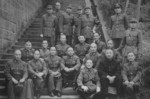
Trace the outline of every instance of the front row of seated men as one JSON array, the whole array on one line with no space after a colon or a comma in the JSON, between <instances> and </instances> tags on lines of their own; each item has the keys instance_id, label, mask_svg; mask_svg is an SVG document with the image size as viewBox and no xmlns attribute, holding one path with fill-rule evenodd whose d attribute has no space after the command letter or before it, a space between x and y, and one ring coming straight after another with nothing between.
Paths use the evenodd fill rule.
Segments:
<instances>
[{"instance_id":1,"label":"front row of seated men","mask_svg":"<svg viewBox=\"0 0 150 99\"><path fill-rule=\"evenodd\" d=\"M83 35L79 37L80 45L81 47L78 48L79 45L75 46L75 51L73 48L66 44L66 40L65 36L61 36L60 40L60 44L56 45L56 47L51 47L50 50L47 48L48 42L44 40L42 43L43 48L39 50L33 50L31 46L32 46L31 42L27 42L24 49L19 50L15 50L14 54L14 58L7 63L5 70L6 77L8 81L8 99L16 99L17 96L20 99L33 99L34 95L38 98L40 98L44 87L47 86L49 95L53 97L53 96L58 95L56 96L61 97L62 92L62 88L71 87L75 90L85 99L98 98L105 99L108 95L108 90L109 86L115 87L117 91L117 94L120 98L122 95L122 91L129 95L133 95L133 93L137 93L139 89L140 83L141 72L141 68L136 60L136 56L133 52L129 52L127 56L127 62L121 65L121 57L117 51L113 48L113 44L112 39L108 41L105 48L100 54L97 50L97 46L94 42L88 48ZM136 97L131 97L133 99Z\"/></svg>"}]
</instances>

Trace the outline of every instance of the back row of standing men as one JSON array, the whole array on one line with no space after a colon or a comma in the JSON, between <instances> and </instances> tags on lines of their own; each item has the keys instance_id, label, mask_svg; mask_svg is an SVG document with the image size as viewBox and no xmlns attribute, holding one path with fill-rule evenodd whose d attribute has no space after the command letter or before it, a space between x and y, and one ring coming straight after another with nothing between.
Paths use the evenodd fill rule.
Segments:
<instances>
[{"instance_id":1,"label":"back row of standing men","mask_svg":"<svg viewBox=\"0 0 150 99\"><path fill-rule=\"evenodd\" d=\"M26 42L25 48L15 51L15 58L7 63L5 71L7 79L9 80L8 89L9 98L14 99L16 95L21 92L21 96L20 94L21 99L33 99L33 91L37 96L38 99L46 82L48 86L48 92L50 96L54 96L56 93L60 98L61 94L62 86L65 87L71 86L75 89L77 88L80 95L87 99L91 98L91 94L98 92L99 97L106 97L108 92L108 86L111 85L116 87L118 95L120 96L122 89L121 91L122 84L127 92L131 94L138 91L139 82L141 73L140 65L136 61L136 56L140 57L141 47L142 33L136 28L137 22L134 18L128 23L125 15L121 13L121 6L118 4L115 5L115 10L116 14L111 17L111 36L112 40L108 40L106 44L100 40L100 33L96 33L96 28L100 22L97 19L90 15L90 8L85 6L85 14L82 14L82 9L80 6L78 9L78 14L75 18L72 13L72 7L68 5L66 12L60 11L61 5L57 1L56 6L56 10L54 14L53 13L52 5L47 7L47 13L43 17L43 35L40 35L45 39L42 43L42 49L33 51L31 42ZM117 43L118 42L122 42L118 46L114 48L113 41ZM49 49L47 48L49 42L49 46L56 46ZM74 40L74 43L71 41Z\"/></svg>"}]
</instances>

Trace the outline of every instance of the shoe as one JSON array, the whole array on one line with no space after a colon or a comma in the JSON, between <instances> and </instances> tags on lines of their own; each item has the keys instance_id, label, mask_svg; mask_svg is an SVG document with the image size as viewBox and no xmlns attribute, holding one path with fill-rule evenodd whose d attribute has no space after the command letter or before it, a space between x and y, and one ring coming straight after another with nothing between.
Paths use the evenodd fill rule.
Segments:
<instances>
[{"instance_id":1,"label":"shoe","mask_svg":"<svg viewBox=\"0 0 150 99\"><path fill-rule=\"evenodd\" d=\"M61 97L61 93L59 92L57 92L57 96L60 97Z\"/></svg>"},{"instance_id":2,"label":"shoe","mask_svg":"<svg viewBox=\"0 0 150 99\"><path fill-rule=\"evenodd\" d=\"M54 97L55 96L53 92L52 91L49 95L52 97Z\"/></svg>"},{"instance_id":3,"label":"shoe","mask_svg":"<svg viewBox=\"0 0 150 99\"><path fill-rule=\"evenodd\" d=\"M70 87L69 86L69 84L67 82L64 86L64 88Z\"/></svg>"},{"instance_id":4,"label":"shoe","mask_svg":"<svg viewBox=\"0 0 150 99\"><path fill-rule=\"evenodd\" d=\"M37 99L40 99L41 95L42 94L37 94Z\"/></svg>"}]
</instances>

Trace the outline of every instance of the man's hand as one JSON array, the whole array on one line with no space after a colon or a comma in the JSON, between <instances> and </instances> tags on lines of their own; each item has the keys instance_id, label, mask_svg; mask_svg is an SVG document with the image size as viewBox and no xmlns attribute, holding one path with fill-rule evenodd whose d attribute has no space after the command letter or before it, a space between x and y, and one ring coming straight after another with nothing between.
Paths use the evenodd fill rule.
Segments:
<instances>
[{"instance_id":1,"label":"man's hand","mask_svg":"<svg viewBox=\"0 0 150 99\"><path fill-rule=\"evenodd\" d=\"M97 93L101 91L101 88L99 87L97 87L96 90Z\"/></svg>"},{"instance_id":2,"label":"man's hand","mask_svg":"<svg viewBox=\"0 0 150 99\"><path fill-rule=\"evenodd\" d=\"M88 91L88 87L83 85L81 88L86 92Z\"/></svg>"},{"instance_id":3,"label":"man's hand","mask_svg":"<svg viewBox=\"0 0 150 99\"><path fill-rule=\"evenodd\" d=\"M73 71L75 69L73 68L69 68L70 71Z\"/></svg>"},{"instance_id":4,"label":"man's hand","mask_svg":"<svg viewBox=\"0 0 150 99\"><path fill-rule=\"evenodd\" d=\"M124 84L127 85L129 84L129 81L125 81Z\"/></svg>"},{"instance_id":5,"label":"man's hand","mask_svg":"<svg viewBox=\"0 0 150 99\"><path fill-rule=\"evenodd\" d=\"M65 67L64 70L67 72L71 71L68 69L70 68Z\"/></svg>"},{"instance_id":6,"label":"man's hand","mask_svg":"<svg viewBox=\"0 0 150 99\"><path fill-rule=\"evenodd\" d=\"M61 36L65 34L64 33L60 33Z\"/></svg>"},{"instance_id":7,"label":"man's hand","mask_svg":"<svg viewBox=\"0 0 150 99\"><path fill-rule=\"evenodd\" d=\"M114 76L109 76L108 74L107 79L108 77L110 83L111 85L114 81L116 77Z\"/></svg>"},{"instance_id":8,"label":"man's hand","mask_svg":"<svg viewBox=\"0 0 150 99\"><path fill-rule=\"evenodd\" d=\"M14 84L18 84L18 81L14 78L12 78L12 80Z\"/></svg>"},{"instance_id":9,"label":"man's hand","mask_svg":"<svg viewBox=\"0 0 150 99\"><path fill-rule=\"evenodd\" d=\"M26 80L23 78L18 82L22 83Z\"/></svg>"}]
</instances>

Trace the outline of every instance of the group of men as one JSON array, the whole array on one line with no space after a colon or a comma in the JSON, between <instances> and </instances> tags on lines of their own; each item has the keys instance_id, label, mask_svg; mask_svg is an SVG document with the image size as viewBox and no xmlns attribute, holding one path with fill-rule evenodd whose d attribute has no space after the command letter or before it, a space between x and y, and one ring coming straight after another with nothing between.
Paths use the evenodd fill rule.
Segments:
<instances>
[{"instance_id":1,"label":"group of men","mask_svg":"<svg viewBox=\"0 0 150 99\"><path fill-rule=\"evenodd\" d=\"M33 99L34 95L39 99L46 85L48 94L52 97L56 95L61 98L62 92L62 88L72 87L85 99L96 99L100 98L105 99L108 95L108 90L110 85L116 88L118 97L122 97L122 92L132 96L131 99L136 98L134 94L138 92L140 84L140 79L142 72L141 67L138 62L141 52L142 33L136 28L138 21L132 18L129 23L125 15L121 13L121 5L117 4L114 6L115 15L111 16L110 37L113 38L104 43L101 39L101 35L98 33L96 33L96 29L99 23L99 21L94 17L90 15L90 7L85 7L83 15L83 11L82 7L78 7L76 16L72 14L72 8L70 5L66 8L66 12L60 10L61 5L58 1L56 4L56 10L54 13L51 4L47 8L47 13L43 17L43 32L41 35L44 39L42 43L42 49L33 50L31 41L26 42L25 47L19 50L15 50L14 58L7 63L5 70L6 77L9 82L8 85L8 93L9 99L15 99L17 96L21 99Z\"/></svg>"}]
</instances>

